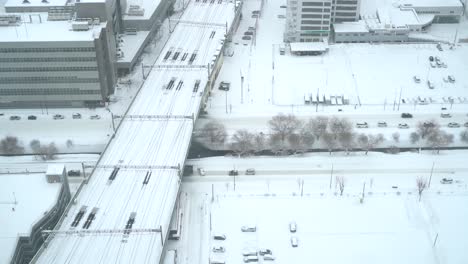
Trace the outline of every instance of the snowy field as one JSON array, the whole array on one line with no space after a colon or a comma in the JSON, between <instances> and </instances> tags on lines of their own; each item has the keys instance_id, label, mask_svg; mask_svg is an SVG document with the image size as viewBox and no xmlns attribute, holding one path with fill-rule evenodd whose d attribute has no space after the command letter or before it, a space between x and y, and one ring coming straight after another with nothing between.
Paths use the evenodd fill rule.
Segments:
<instances>
[{"instance_id":1,"label":"snowy field","mask_svg":"<svg viewBox=\"0 0 468 264\"><path fill-rule=\"evenodd\" d=\"M296 114L336 113L339 108L346 112L387 112L391 111L438 112L441 107L446 107L455 112L466 112L468 108L468 74L468 65L463 58L468 58L468 45L461 44L452 50L443 45L444 51L437 51L435 44L348 44L330 45L330 51L322 56L294 56L288 52L284 55L279 55L279 47L281 43L285 20L277 17L286 11L279 6L286 1L265 1L262 15L257 21L249 16L252 11L260 8L260 1L249 0L244 2L244 17L228 50L233 53L232 57L226 55L223 67L218 78L207 108L210 118L222 115L258 115L282 112L292 112ZM304 95L344 96L350 100L349 105L318 107L304 104ZM428 56L437 56L447 64L447 68L431 68ZM251 42L241 39L248 27L256 27L256 37ZM221 81L231 82L230 91L226 92L216 89ZM444 81L448 75L453 75L456 80L454 84ZM435 90L428 89L427 80L435 84ZM435 26L455 29L457 24ZM413 78L417 74L421 79L421 83L415 83ZM419 100L425 100L429 105L420 105ZM454 98L453 105L449 102L448 97ZM243 84L240 76L244 77Z\"/></svg>"},{"instance_id":2,"label":"snowy field","mask_svg":"<svg viewBox=\"0 0 468 264\"><path fill-rule=\"evenodd\" d=\"M182 186L182 196L185 201L181 241L171 241L165 249L178 249L178 263L201 263L207 259L220 259L230 263L242 263L242 252L246 249L269 248L276 259L273 263L347 263L351 260L364 264L387 263L427 264L436 263L467 263L468 255L464 249L468 247L468 228L464 224L468 219L468 212L464 206L468 201L467 174L468 166L463 163L467 151L452 151L444 155L412 154L389 155L376 153L351 159L345 156L331 158L318 155L296 158L261 158L243 159L218 157L188 161L195 168L204 168L207 176L197 176L185 177ZM431 181L430 187L424 191L419 203L415 180L419 175ZM343 196L339 196L339 190L334 176L344 176L346 182ZM250 233L240 232L243 225L255 225L258 231ZM226 241L214 240L211 236L218 233L226 234ZM248 168L256 168L257 176L245 176L244 172ZM210 249L214 246L223 246L227 250L223 253L215 253ZM297 225L297 233L290 233L288 225L293 220ZM239 177L227 176L227 172L234 168L239 170ZM297 248L291 247L290 238L294 236L298 238L299 244ZM440 179L449 177L454 180L454 184L441 184ZM364 202L360 203L365 182ZM431 168L434 163L434 169L431 177ZM368 164L365 170L361 164ZM413 162L407 163L410 158Z\"/></svg>"}]
</instances>

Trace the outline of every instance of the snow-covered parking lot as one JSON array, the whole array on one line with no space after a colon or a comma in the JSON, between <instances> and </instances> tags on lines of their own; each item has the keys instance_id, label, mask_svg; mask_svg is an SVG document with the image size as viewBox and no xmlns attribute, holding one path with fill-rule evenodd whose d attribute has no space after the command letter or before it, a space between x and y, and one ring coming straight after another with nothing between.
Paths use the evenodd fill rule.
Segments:
<instances>
[{"instance_id":1,"label":"snow-covered parking lot","mask_svg":"<svg viewBox=\"0 0 468 264\"><path fill-rule=\"evenodd\" d=\"M265 157L245 158L219 157L191 160L187 163L205 171L206 176L188 176L184 178L181 194L185 202L181 240L169 242L167 249L178 249L178 263L199 263L208 259L223 260L227 263L243 263L243 250L267 248L272 251L275 261L263 261L260 257L260 263L283 263L287 264L304 263L406 263L410 264L453 263L466 263L468 259L468 228L464 223L468 221L468 212L465 207L468 202L466 151L446 151L437 156L428 152L422 154L406 153L395 155L376 153L353 155L336 154L329 157L322 154L311 154L299 157ZM430 182L430 186L424 191L420 203L416 186L418 176ZM342 197L335 176L345 177L345 187ZM256 226L256 232L241 232L241 226ZM297 225L297 232L291 233L288 225L293 220ZM212 253L212 247L225 247L225 253ZM220 233L226 235L226 240L215 240L212 235ZM247 168L254 168L257 175L244 175ZM297 237L298 247L291 247L291 237ZM233 169L238 170L239 175L235 177L226 175ZM452 184L442 184L443 177L453 179ZM363 189L365 196L361 204Z\"/></svg>"}]
</instances>

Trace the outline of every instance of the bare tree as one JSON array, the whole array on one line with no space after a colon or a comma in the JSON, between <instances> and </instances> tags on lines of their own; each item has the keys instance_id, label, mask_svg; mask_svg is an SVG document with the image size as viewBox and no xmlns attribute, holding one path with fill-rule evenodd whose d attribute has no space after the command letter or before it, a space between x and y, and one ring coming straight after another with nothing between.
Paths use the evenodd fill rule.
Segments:
<instances>
[{"instance_id":1,"label":"bare tree","mask_svg":"<svg viewBox=\"0 0 468 264\"><path fill-rule=\"evenodd\" d=\"M266 141L265 136L263 132L257 133L259 134L254 135L253 142L255 152L260 152L266 149Z\"/></svg>"},{"instance_id":2,"label":"bare tree","mask_svg":"<svg viewBox=\"0 0 468 264\"><path fill-rule=\"evenodd\" d=\"M315 138L313 134L309 131L304 128L300 132L301 145L300 150L304 151L304 152L312 148L312 147L315 142Z\"/></svg>"},{"instance_id":3,"label":"bare tree","mask_svg":"<svg viewBox=\"0 0 468 264\"><path fill-rule=\"evenodd\" d=\"M415 132L412 132L410 135L410 142L411 144L415 144L418 143L421 137L419 133Z\"/></svg>"},{"instance_id":4,"label":"bare tree","mask_svg":"<svg viewBox=\"0 0 468 264\"><path fill-rule=\"evenodd\" d=\"M463 142L468 143L468 129L466 129L460 133L460 140Z\"/></svg>"},{"instance_id":5,"label":"bare tree","mask_svg":"<svg viewBox=\"0 0 468 264\"><path fill-rule=\"evenodd\" d=\"M274 134L272 135L270 135L269 140L271 151L276 155L281 155L287 153L285 142L282 141L280 135Z\"/></svg>"},{"instance_id":6,"label":"bare tree","mask_svg":"<svg viewBox=\"0 0 468 264\"><path fill-rule=\"evenodd\" d=\"M271 131L272 131L272 135L278 135L281 141L284 143L286 139L289 135L293 134L299 130L302 126L302 122L293 115L289 114L290 115L285 115L281 113L279 113L279 114L273 117L272 118L268 123Z\"/></svg>"},{"instance_id":7,"label":"bare tree","mask_svg":"<svg viewBox=\"0 0 468 264\"><path fill-rule=\"evenodd\" d=\"M72 140L70 139L69 138L66 142L67 149L68 148L70 148L74 146L74 144Z\"/></svg>"},{"instance_id":8,"label":"bare tree","mask_svg":"<svg viewBox=\"0 0 468 264\"><path fill-rule=\"evenodd\" d=\"M50 143L49 145L45 146L41 146L38 153L37 153L41 158L43 160L51 160L55 159L55 155L58 153L58 149L56 147L54 143Z\"/></svg>"},{"instance_id":9,"label":"bare tree","mask_svg":"<svg viewBox=\"0 0 468 264\"><path fill-rule=\"evenodd\" d=\"M369 134L371 135L360 134L357 138L357 142L361 149L365 150L365 155L367 155L369 150L373 149L378 145L382 143L385 139L383 135L383 134L378 133L380 134L375 135Z\"/></svg>"},{"instance_id":10,"label":"bare tree","mask_svg":"<svg viewBox=\"0 0 468 264\"><path fill-rule=\"evenodd\" d=\"M328 122L328 117L324 116L319 116L315 118L316 119L312 118L310 119L308 125L307 124L308 129L310 129L315 137L319 140L321 136L327 132Z\"/></svg>"},{"instance_id":11,"label":"bare tree","mask_svg":"<svg viewBox=\"0 0 468 264\"><path fill-rule=\"evenodd\" d=\"M248 153L254 149L253 140L254 139L254 135L243 128L242 130L235 131L237 132L232 136L232 141L231 145L234 152L236 152L239 156L244 155Z\"/></svg>"},{"instance_id":12,"label":"bare tree","mask_svg":"<svg viewBox=\"0 0 468 264\"><path fill-rule=\"evenodd\" d=\"M398 132L394 132L392 135L392 137L395 143L399 143L400 137L400 133Z\"/></svg>"},{"instance_id":13,"label":"bare tree","mask_svg":"<svg viewBox=\"0 0 468 264\"><path fill-rule=\"evenodd\" d=\"M352 123L348 120L345 118L340 119L336 117L334 117L330 119L329 124L329 130L335 137L336 140L340 134L352 132L353 128Z\"/></svg>"},{"instance_id":14,"label":"bare tree","mask_svg":"<svg viewBox=\"0 0 468 264\"><path fill-rule=\"evenodd\" d=\"M454 137L454 135L446 132L442 130L434 130L426 137L426 141L429 147L433 149L437 149L437 154L439 154L440 150L441 147L445 147L453 143Z\"/></svg>"},{"instance_id":15,"label":"bare tree","mask_svg":"<svg viewBox=\"0 0 468 264\"><path fill-rule=\"evenodd\" d=\"M326 132L326 133L322 135L322 140L326 146L328 150L330 155L331 155L334 148L336 148L337 144L337 142L334 135L330 133Z\"/></svg>"},{"instance_id":16,"label":"bare tree","mask_svg":"<svg viewBox=\"0 0 468 264\"><path fill-rule=\"evenodd\" d=\"M23 154L24 152L24 147L20 146L17 137L9 136L6 137L0 141L0 151L4 153L5 154Z\"/></svg>"},{"instance_id":17,"label":"bare tree","mask_svg":"<svg viewBox=\"0 0 468 264\"><path fill-rule=\"evenodd\" d=\"M201 135L200 136L208 139L211 144L222 144L226 141L227 137L227 133L224 125L217 121L212 121L206 124L205 124L201 131Z\"/></svg>"},{"instance_id":18,"label":"bare tree","mask_svg":"<svg viewBox=\"0 0 468 264\"><path fill-rule=\"evenodd\" d=\"M421 201L422 192L427 188L427 180L425 178L421 177L417 177L416 182L416 183L418 190L419 197L419 201Z\"/></svg>"},{"instance_id":19,"label":"bare tree","mask_svg":"<svg viewBox=\"0 0 468 264\"><path fill-rule=\"evenodd\" d=\"M301 139L299 135L299 134L294 133L296 134L292 134L288 135L287 139L288 141L290 150L294 153L297 153L301 147Z\"/></svg>"},{"instance_id":20,"label":"bare tree","mask_svg":"<svg viewBox=\"0 0 468 264\"><path fill-rule=\"evenodd\" d=\"M38 153L40 149L41 145L40 141L36 139L35 139L31 141L29 145L30 145L30 147L34 153Z\"/></svg>"},{"instance_id":21,"label":"bare tree","mask_svg":"<svg viewBox=\"0 0 468 264\"><path fill-rule=\"evenodd\" d=\"M344 177L345 176L336 176L336 184L338 185L340 192L340 196L342 196L344 191L346 181Z\"/></svg>"},{"instance_id":22,"label":"bare tree","mask_svg":"<svg viewBox=\"0 0 468 264\"><path fill-rule=\"evenodd\" d=\"M417 132L421 137L423 139L434 131L438 130L440 129L440 125L435 120L431 119L431 120L422 121L418 122L416 127L417 131Z\"/></svg>"},{"instance_id":23,"label":"bare tree","mask_svg":"<svg viewBox=\"0 0 468 264\"><path fill-rule=\"evenodd\" d=\"M346 153L348 155L349 155L349 151L352 147L353 149L354 143L355 133L351 132L344 132L338 134L338 140L341 146Z\"/></svg>"}]
</instances>

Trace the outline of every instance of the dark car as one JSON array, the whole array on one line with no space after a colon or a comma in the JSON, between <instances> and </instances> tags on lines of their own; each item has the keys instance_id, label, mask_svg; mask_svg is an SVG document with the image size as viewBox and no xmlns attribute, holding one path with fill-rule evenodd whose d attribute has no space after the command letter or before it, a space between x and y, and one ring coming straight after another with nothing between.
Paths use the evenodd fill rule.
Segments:
<instances>
[{"instance_id":1,"label":"dark car","mask_svg":"<svg viewBox=\"0 0 468 264\"><path fill-rule=\"evenodd\" d=\"M402 113L401 116L403 118L412 118L413 117L412 114L408 113Z\"/></svg>"},{"instance_id":2,"label":"dark car","mask_svg":"<svg viewBox=\"0 0 468 264\"><path fill-rule=\"evenodd\" d=\"M36 120L37 118L37 117L33 115L29 115L28 118L28 120Z\"/></svg>"},{"instance_id":3,"label":"dark car","mask_svg":"<svg viewBox=\"0 0 468 264\"><path fill-rule=\"evenodd\" d=\"M246 36L252 36L253 34L253 32L251 31L245 31L244 34Z\"/></svg>"},{"instance_id":4,"label":"dark car","mask_svg":"<svg viewBox=\"0 0 468 264\"><path fill-rule=\"evenodd\" d=\"M434 57L433 56L429 56L429 61L433 62L434 61Z\"/></svg>"},{"instance_id":5,"label":"dark car","mask_svg":"<svg viewBox=\"0 0 468 264\"><path fill-rule=\"evenodd\" d=\"M217 89L225 91L229 91L230 87L230 83L226 82L222 82L219 84L219 88Z\"/></svg>"},{"instance_id":6,"label":"dark car","mask_svg":"<svg viewBox=\"0 0 468 264\"><path fill-rule=\"evenodd\" d=\"M8 119L13 120L19 120L22 118L19 116L10 116L10 118Z\"/></svg>"},{"instance_id":7,"label":"dark car","mask_svg":"<svg viewBox=\"0 0 468 264\"><path fill-rule=\"evenodd\" d=\"M68 176L79 176L81 175L81 171L79 170L69 170L68 172Z\"/></svg>"},{"instance_id":8,"label":"dark car","mask_svg":"<svg viewBox=\"0 0 468 264\"><path fill-rule=\"evenodd\" d=\"M230 170L229 172L229 176L237 176L238 175L238 171L236 170Z\"/></svg>"},{"instance_id":9,"label":"dark car","mask_svg":"<svg viewBox=\"0 0 468 264\"><path fill-rule=\"evenodd\" d=\"M245 35L242 37L242 40L251 40L252 39L251 36Z\"/></svg>"}]
</instances>

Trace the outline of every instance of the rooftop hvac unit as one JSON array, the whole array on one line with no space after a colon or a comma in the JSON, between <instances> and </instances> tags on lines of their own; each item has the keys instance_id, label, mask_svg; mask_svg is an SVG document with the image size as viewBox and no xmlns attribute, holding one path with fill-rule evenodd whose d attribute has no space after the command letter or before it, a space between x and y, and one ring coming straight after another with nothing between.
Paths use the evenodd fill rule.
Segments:
<instances>
[{"instance_id":1,"label":"rooftop hvac unit","mask_svg":"<svg viewBox=\"0 0 468 264\"><path fill-rule=\"evenodd\" d=\"M87 21L76 21L72 22L72 29L75 31L85 31L89 30L89 25Z\"/></svg>"},{"instance_id":2,"label":"rooftop hvac unit","mask_svg":"<svg viewBox=\"0 0 468 264\"><path fill-rule=\"evenodd\" d=\"M95 25L99 25L100 23L100 19L98 18L94 18L93 21L94 26Z\"/></svg>"}]
</instances>

